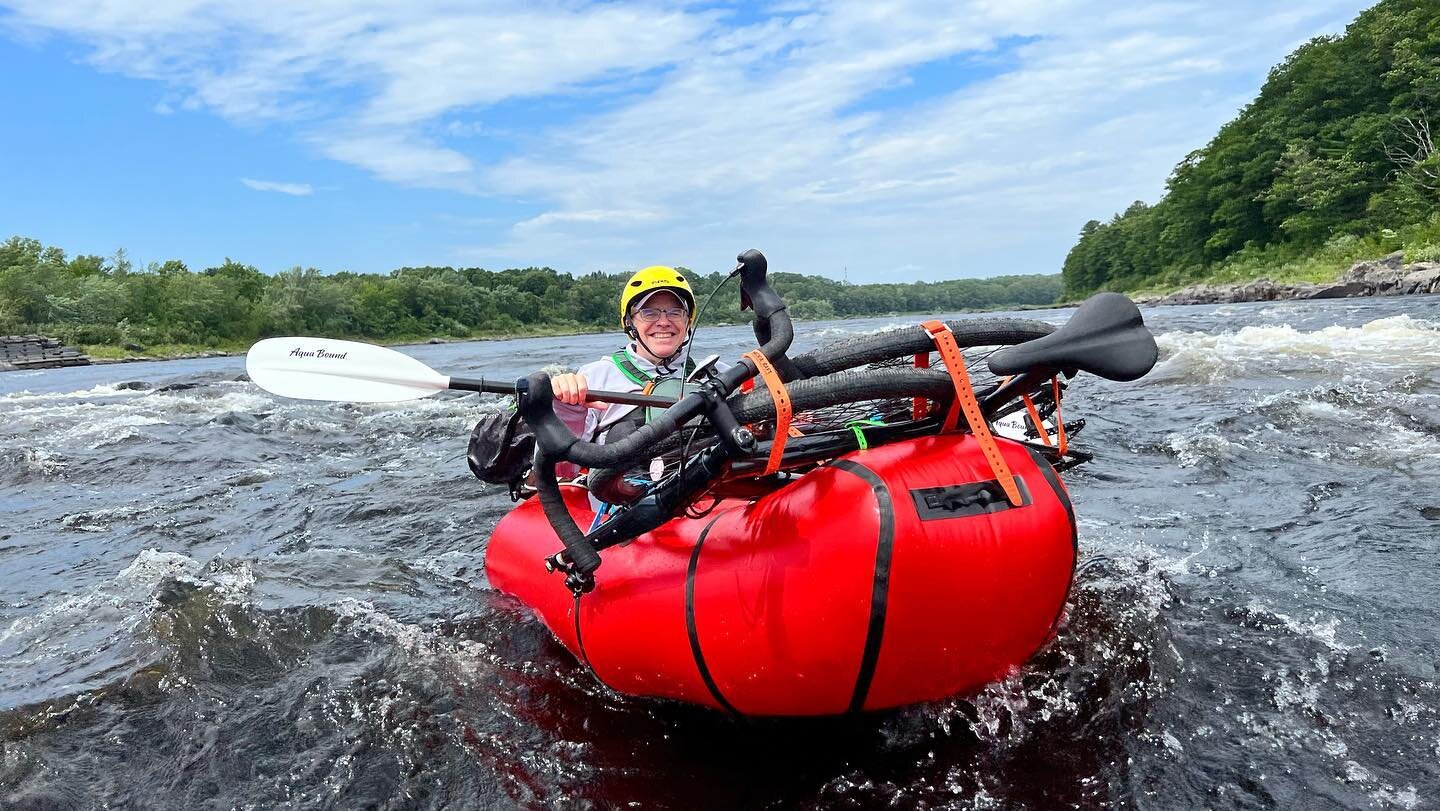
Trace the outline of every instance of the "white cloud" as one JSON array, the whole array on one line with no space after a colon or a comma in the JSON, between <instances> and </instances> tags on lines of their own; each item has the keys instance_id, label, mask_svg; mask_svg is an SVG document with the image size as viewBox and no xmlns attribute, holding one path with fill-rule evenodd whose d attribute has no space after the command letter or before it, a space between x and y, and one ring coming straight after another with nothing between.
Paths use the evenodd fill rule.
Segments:
<instances>
[{"instance_id":1,"label":"white cloud","mask_svg":"<svg viewBox=\"0 0 1440 811\"><path fill-rule=\"evenodd\" d=\"M844 0L775 4L751 15L681 2L497 2L322 0L299 4L250 0L0 0L27 37L50 32L89 44L88 60L103 69L167 83L167 107L208 109L237 123L291 129L320 152L392 183L488 195L525 204L494 244L456 249L489 262L583 269L645 265L654 255L721 264L745 246L766 248L776 268L874 278L891 271L930 278L1000 272L1054 272L1084 220L1105 217L1137 198L1156 199L1170 168L1252 97L1269 67L1310 36L1335 31L1369 0L1318 0L1309 3L1178 0L1120 7L1096 0ZM560 100L577 110L563 125L534 126L530 107Z\"/></svg>"},{"instance_id":2,"label":"white cloud","mask_svg":"<svg viewBox=\"0 0 1440 811\"><path fill-rule=\"evenodd\" d=\"M240 182L247 187L259 191L275 192L295 196L308 196L313 194L314 188L308 184L258 180L247 178L240 178Z\"/></svg>"},{"instance_id":3,"label":"white cloud","mask_svg":"<svg viewBox=\"0 0 1440 811\"><path fill-rule=\"evenodd\" d=\"M472 161L459 151L438 146L401 130L318 135L311 136L323 153L334 159L364 168L384 180L405 185L414 185L468 192L475 191Z\"/></svg>"}]
</instances>

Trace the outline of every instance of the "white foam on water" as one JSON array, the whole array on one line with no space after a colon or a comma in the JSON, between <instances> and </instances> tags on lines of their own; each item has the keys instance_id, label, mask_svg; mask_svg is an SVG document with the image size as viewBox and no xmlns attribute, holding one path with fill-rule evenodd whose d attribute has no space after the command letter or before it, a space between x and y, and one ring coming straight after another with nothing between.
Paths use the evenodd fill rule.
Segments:
<instances>
[{"instance_id":1,"label":"white foam on water","mask_svg":"<svg viewBox=\"0 0 1440 811\"><path fill-rule=\"evenodd\" d=\"M153 608L153 597L161 584L170 579L193 581L203 567L199 562L182 554L145 549L109 582L88 593L70 597L37 613L16 619L0 633L0 650L6 665L13 667L55 657L54 649L71 650L70 640L82 644L92 634L104 631L102 648L118 642L116 628L121 636L132 633L147 620ZM82 656L100 655L101 651L85 649ZM38 651L37 657L26 659L24 653Z\"/></svg>"},{"instance_id":2,"label":"white foam on water","mask_svg":"<svg viewBox=\"0 0 1440 811\"><path fill-rule=\"evenodd\" d=\"M1216 464L1226 461L1239 452L1245 450L1244 446L1222 437L1213 427L1199 426L1183 432L1169 434L1166 438L1166 443L1176 456L1179 466L1183 468L1195 467L1206 464Z\"/></svg>"},{"instance_id":3,"label":"white foam on water","mask_svg":"<svg viewBox=\"0 0 1440 811\"><path fill-rule=\"evenodd\" d=\"M1307 435L1318 433L1328 438L1323 445L1308 445L1304 452L1321 459L1343 458L1358 463L1398 463L1418 459L1440 459L1440 436L1413 423L1407 413L1425 413L1429 406L1414 395L1368 381L1347 380L1336 386L1317 387L1303 392L1287 392L1266 397L1258 405L1259 412L1276 414L1276 420L1293 428L1298 425ZM1316 422L1328 425L1322 432L1313 430Z\"/></svg>"},{"instance_id":4,"label":"white foam on water","mask_svg":"<svg viewBox=\"0 0 1440 811\"><path fill-rule=\"evenodd\" d=\"M64 472L68 465L67 461L59 455L48 449L34 446L28 446L23 449L23 460L25 468L46 477L53 476Z\"/></svg>"},{"instance_id":5,"label":"white foam on water","mask_svg":"<svg viewBox=\"0 0 1440 811\"><path fill-rule=\"evenodd\" d=\"M437 555L418 558L412 562L415 567L441 578L472 584L477 578L484 578L484 553L450 550ZM451 529L457 528L452 522Z\"/></svg>"},{"instance_id":6,"label":"white foam on water","mask_svg":"<svg viewBox=\"0 0 1440 811\"><path fill-rule=\"evenodd\" d=\"M492 670L498 659L489 646L479 641L439 635L420 626L404 623L386 614L369 601L346 597L329 606L337 616L350 621L352 632L377 636L392 642L428 670L443 671L463 683L482 673Z\"/></svg>"},{"instance_id":7,"label":"white foam on water","mask_svg":"<svg viewBox=\"0 0 1440 811\"><path fill-rule=\"evenodd\" d=\"M1341 777L1345 782L1369 782L1374 780L1374 774L1354 760L1350 760L1343 764L1344 770Z\"/></svg>"},{"instance_id":8,"label":"white foam on water","mask_svg":"<svg viewBox=\"0 0 1440 811\"><path fill-rule=\"evenodd\" d=\"M169 579L180 579L195 582L195 578L203 568L200 562L183 554L172 552L164 552L151 548L146 548L129 565L116 576L115 582L125 584L138 592L151 593L162 582Z\"/></svg>"},{"instance_id":9,"label":"white foam on water","mask_svg":"<svg viewBox=\"0 0 1440 811\"><path fill-rule=\"evenodd\" d=\"M231 560L210 569L205 575L205 581L213 585L216 592L232 603L242 603L247 601L257 581L257 577L252 566L248 562L241 560Z\"/></svg>"},{"instance_id":10,"label":"white foam on water","mask_svg":"<svg viewBox=\"0 0 1440 811\"><path fill-rule=\"evenodd\" d=\"M150 426L170 424L166 420L160 417L131 412L111 415L107 414L101 418L82 421L67 429L53 433L53 438L59 441L60 446L76 446L93 449L111 446L142 435L141 429Z\"/></svg>"},{"instance_id":11,"label":"white foam on water","mask_svg":"<svg viewBox=\"0 0 1440 811\"><path fill-rule=\"evenodd\" d=\"M1184 748L1180 741L1168 730L1163 730L1161 734L1163 745L1169 750L1177 754L1183 754Z\"/></svg>"},{"instance_id":12,"label":"white foam on water","mask_svg":"<svg viewBox=\"0 0 1440 811\"><path fill-rule=\"evenodd\" d=\"M90 399L96 390L59 398L40 396L3 411L6 433L23 436L28 444L47 450L97 449L112 446L142 435L145 428L152 426L198 424L231 413L257 413L294 411L293 406L280 406L272 399L251 388L226 390L215 397L194 394L205 389L190 389L183 392L119 392L129 397L100 402ZM319 429L346 430L338 424L312 424L302 426L308 433ZM0 399L0 407L11 404Z\"/></svg>"},{"instance_id":13,"label":"white foam on water","mask_svg":"<svg viewBox=\"0 0 1440 811\"><path fill-rule=\"evenodd\" d=\"M256 387L227 391L219 396L202 396L196 393L207 391L212 383L204 387L173 392L153 392L148 405L157 405L161 411L185 414L196 414L206 416L215 416L232 412L253 413L271 411L278 405L274 398L263 393Z\"/></svg>"},{"instance_id":14,"label":"white foam on water","mask_svg":"<svg viewBox=\"0 0 1440 811\"><path fill-rule=\"evenodd\" d=\"M1197 332L1168 332L1155 336L1163 359L1153 374L1159 379L1195 379L1212 382L1251 375L1255 368L1268 369L1285 365L1287 360L1323 361L1398 369L1413 368L1430 369L1440 363L1440 323L1401 314L1375 320L1358 327L1332 326L1309 332L1297 330L1289 325L1244 327L1236 331L1213 334Z\"/></svg>"},{"instance_id":15,"label":"white foam on water","mask_svg":"<svg viewBox=\"0 0 1440 811\"><path fill-rule=\"evenodd\" d=\"M1338 638L1340 621L1337 617L1322 618L1315 614L1309 620L1299 620L1286 614L1275 611L1253 598L1244 608L1245 612L1259 619L1277 622L1294 635L1318 641L1333 653L1342 654L1354 649L1355 646L1342 643Z\"/></svg>"},{"instance_id":16,"label":"white foam on water","mask_svg":"<svg viewBox=\"0 0 1440 811\"><path fill-rule=\"evenodd\" d=\"M99 384L89 389L66 392L44 392L36 393L26 390L0 395L0 407L8 406L12 403L23 403L53 401L76 400L113 396L126 397L142 396L151 393L148 389L140 389L120 388L120 384Z\"/></svg>"},{"instance_id":17,"label":"white foam on water","mask_svg":"<svg viewBox=\"0 0 1440 811\"><path fill-rule=\"evenodd\" d=\"M1353 760L1347 760L1342 764L1337 779L1343 783L1366 785L1375 783L1375 788L1367 795L1378 805L1384 807L1395 807L1410 809L1420 807L1421 799L1415 786L1411 785L1400 788L1383 783L1370 770Z\"/></svg>"},{"instance_id":18,"label":"white foam on water","mask_svg":"<svg viewBox=\"0 0 1440 811\"><path fill-rule=\"evenodd\" d=\"M807 339L820 339L869 336L883 333L906 327L915 326L919 319L915 322L889 322L883 325L867 329L850 328L837 326L811 331L805 333Z\"/></svg>"},{"instance_id":19,"label":"white foam on water","mask_svg":"<svg viewBox=\"0 0 1440 811\"><path fill-rule=\"evenodd\" d=\"M1383 786L1371 793L1370 797L1378 803L1396 806L1407 809L1414 809L1420 807L1420 799L1417 789L1412 785L1408 785L1403 789L1399 789L1389 786Z\"/></svg>"}]
</instances>

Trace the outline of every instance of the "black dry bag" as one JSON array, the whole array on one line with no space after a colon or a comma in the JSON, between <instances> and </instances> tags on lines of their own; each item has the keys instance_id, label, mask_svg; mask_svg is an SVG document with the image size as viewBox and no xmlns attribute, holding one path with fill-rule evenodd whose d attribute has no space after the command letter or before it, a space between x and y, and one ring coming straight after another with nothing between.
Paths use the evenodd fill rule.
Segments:
<instances>
[{"instance_id":1,"label":"black dry bag","mask_svg":"<svg viewBox=\"0 0 1440 811\"><path fill-rule=\"evenodd\" d=\"M467 459L470 468L476 477L488 483L509 485L513 491L532 466L536 443L534 434L517 413L489 413L476 424L469 439Z\"/></svg>"}]
</instances>

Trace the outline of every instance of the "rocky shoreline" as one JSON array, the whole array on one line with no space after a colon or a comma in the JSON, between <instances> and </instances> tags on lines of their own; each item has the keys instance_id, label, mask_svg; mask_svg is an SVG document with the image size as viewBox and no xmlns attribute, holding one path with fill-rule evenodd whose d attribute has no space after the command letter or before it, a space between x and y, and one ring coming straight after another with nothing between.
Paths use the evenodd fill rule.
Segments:
<instances>
[{"instance_id":1,"label":"rocky shoreline","mask_svg":"<svg viewBox=\"0 0 1440 811\"><path fill-rule=\"evenodd\" d=\"M1381 259L1356 262L1335 281L1327 284L1279 283L1264 278L1230 285L1201 285L1185 288L1163 296L1135 296L1137 304L1150 305L1212 304L1303 299L1319 299L1440 293L1440 262L1420 262L1405 264L1403 252L1395 252Z\"/></svg>"}]
</instances>

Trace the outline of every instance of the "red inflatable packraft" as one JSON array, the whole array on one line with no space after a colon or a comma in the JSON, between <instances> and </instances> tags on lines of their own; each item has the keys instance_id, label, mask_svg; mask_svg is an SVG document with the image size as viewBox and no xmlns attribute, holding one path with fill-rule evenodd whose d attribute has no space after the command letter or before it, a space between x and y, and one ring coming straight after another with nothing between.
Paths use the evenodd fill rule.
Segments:
<instances>
[{"instance_id":1,"label":"red inflatable packraft","mask_svg":"<svg viewBox=\"0 0 1440 811\"><path fill-rule=\"evenodd\" d=\"M1050 639L1061 616L1076 565L1076 527L1067 493L1050 464L1033 449L1001 437L995 440L1022 493L1021 506L1011 506L973 434L951 432L849 453L756 500L723 499L702 518L678 518L628 544L605 550L595 589L577 600L543 561L562 548L535 498L521 504L498 524L486 552L490 583L531 606L560 641L610 687L625 694L672 698L751 716L828 715L889 708L971 692L1017 668ZM572 514L583 528L594 519L583 487L562 487Z\"/></svg>"}]
</instances>

